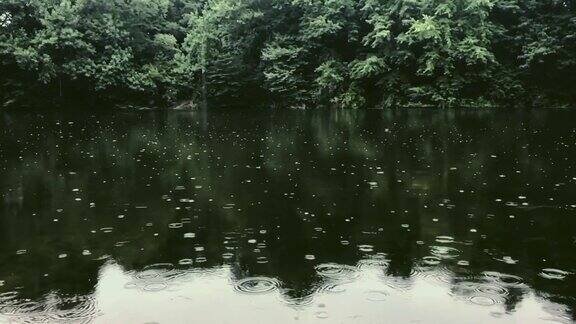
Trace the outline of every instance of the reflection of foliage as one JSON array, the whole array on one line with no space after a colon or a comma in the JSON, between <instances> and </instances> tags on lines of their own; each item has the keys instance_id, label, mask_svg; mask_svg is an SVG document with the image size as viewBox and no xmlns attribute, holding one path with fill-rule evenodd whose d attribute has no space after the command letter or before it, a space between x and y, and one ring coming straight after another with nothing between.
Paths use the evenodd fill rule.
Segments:
<instances>
[{"instance_id":1,"label":"reflection of foliage","mask_svg":"<svg viewBox=\"0 0 576 324\"><path fill-rule=\"evenodd\" d=\"M410 274L431 251L439 235L454 236L460 259L470 261L465 278L490 270L516 273L536 290L558 297L561 303L574 292L568 285L554 286L537 279L545 257L547 267L570 269L575 225L570 217L574 184L564 181L573 149L550 139L566 138L571 128L546 125L567 126L571 119L559 114L523 112L515 116L524 122L512 125L503 117L487 112L449 111L431 114L422 110L359 111L355 110L255 112L249 119L242 113L229 110L206 115L195 113L93 115L49 115L42 117L7 113L1 123L0 152L2 156L0 261L4 266L0 272L6 290L23 285L22 293L34 297L55 289L67 292L88 292L102 262L93 260L107 254L127 270L141 270L144 265L205 256L206 262L193 265L204 269L229 263L235 276L262 275L279 278L299 297L308 294L317 281L312 263L305 263L303 255L314 254L318 261L353 265L366 256L358 253L357 245L369 244L387 256L386 274L408 282ZM509 255L521 260L521 267L512 269L496 260ZM520 194L527 196L533 209L504 204L516 200ZM247 241L253 237L266 244L257 254ZM481 131L487 128L502 130L496 138ZM524 290L513 290L515 301L521 300ZM441 264L456 271L455 259ZM186 232L196 233L194 239L184 239ZM268 263L259 265L257 258L265 256ZM232 253L232 259L222 259L222 253ZM91 256L82 256L82 250L91 250ZM69 258L57 259L60 253L67 253ZM42 123L28 120L41 117ZM544 167L554 161L555 168ZM80 269L70 275L69 268ZM15 254L25 248L27 254ZM351 245L339 244L346 239Z\"/></svg>"}]
</instances>

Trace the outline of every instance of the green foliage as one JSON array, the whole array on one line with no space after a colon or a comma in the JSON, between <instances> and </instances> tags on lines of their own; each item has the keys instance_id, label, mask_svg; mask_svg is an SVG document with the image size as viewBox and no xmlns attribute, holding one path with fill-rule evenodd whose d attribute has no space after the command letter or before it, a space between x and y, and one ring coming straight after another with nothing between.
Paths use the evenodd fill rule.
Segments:
<instances>
[{"instance_id":1,"label":"green foliage","mask_svg":"<svg viewBox=\"0 0 576 324\"><path fill-rule=\"evenodd\" d=\"M291 106L329 105L343 107L523 105L566 106L576 103L576 5L574 1L557 0L173 0L5 0L0 3L0 104L18 104L34 98L60 103L94 102L107 101L115 103L159 104L188 99L224 105L245 103L256 100Z\"/></svg>"},{"instance_id":2,"label":"green foliage","mask_svg":"<svg viewBox=\"0 0 576 324\"><path fill-rule=\"evenodd\" d=\"M387 66L383 58L372 55L363 60L355 60L350 63L350 74L352 78L357 80L366 79L371 77L375 77L387 70Z\"/></svg>"}]
</instances>

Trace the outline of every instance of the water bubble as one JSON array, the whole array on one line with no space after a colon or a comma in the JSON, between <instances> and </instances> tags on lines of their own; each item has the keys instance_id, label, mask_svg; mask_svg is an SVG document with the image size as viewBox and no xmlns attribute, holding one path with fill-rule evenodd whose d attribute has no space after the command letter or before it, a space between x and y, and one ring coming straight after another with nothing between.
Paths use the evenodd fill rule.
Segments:
<instances>
[{"instance_id":1,"label":"water bubble","mask_svg":"<svg viewBox=\"0 0 576 324\"><path fill-rule=\"evenodd\" d=\"M186 233L182 236L185 236L183 237L189 239L197 237L196 236L196 234L191 232L187 233Z\"/></svg>"},{"instance_id":2,"label":"water bubble","mask_svg":"<svg viewBox=\"0 0 576 324\"><path fill-rule=\"evenodd\" d=\"M309 254L310 255L305 255L305 259L308 260L314 260L317 258L313 255Z\"/></svg>"},{"instance_id":3,"label":"water bubble","mask_svg":"<svg viewBox=\"0 0 576 324\"><path fill-rule=\"evenodd\" d=\"M253 294L258 294L269 293L278 289L281 285L279 281L275 279L266 277L251 277L242 279L236 282L235 287L236 290L242 293Z\"/></svg>"}]
</instances>

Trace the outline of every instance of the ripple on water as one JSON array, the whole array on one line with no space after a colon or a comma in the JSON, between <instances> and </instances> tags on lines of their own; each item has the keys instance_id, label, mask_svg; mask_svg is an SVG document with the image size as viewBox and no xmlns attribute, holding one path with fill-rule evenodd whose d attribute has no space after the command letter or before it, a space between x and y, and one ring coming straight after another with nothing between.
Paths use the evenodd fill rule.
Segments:
<instances>
[{"instance_id":1,"label":"ripple on water","mask_svg":"<svg viewBox=\"0 0 576 324\"><path fill-rule=\"evenodd\" d=\"M570 309L568 306L551 302L547 302L542 308L547 313L555 317L550 322L567 323L573 323Z\"/></svg>"},{"instance_id":2,"label":"ripple on water","mask_svg":"<svg viewBox=\"0 0 576 324\"><path fill-rule=\"evenodd\" d=\"M223 259L231 259L235 256L233 255L235 254L231 253L226 252L228 253L223 253L222 256Z\"/></svg>"},{"instance_id":3,"label":"ripple on water","mask_svg":"<svg viewBox=\"0 0 576 324\"><path fill-rule=\"evenodd\" d=\"M476 296L472 296L469 298L469 302L480 306L490 306L498 304L504 303L503 299L496 296L480 295L474 295Z\"/></svg>"},{"instance_id":4,"label":"ripple on water","mask_svg":"<svg viewBox=\"0 0 576 324\"><path fill-rule=\"evenodd\" d=\"M355 267L347 265L343 265L335 263L325 263L316 266L315 269L318 275L328 278L332 279L343 280L352 280L359 276L359 270Z\"/></svg>"},{"instance_id":5,"label":"ripple on water","mask_svg":"<svg viewBox=\"0 0 576 324\"><path fill-rule=\"evenodd\" d=\"M454 243L454 238L450 236L437 236L436 238L436 242L446 244L450 243Z\"/></svg>"},{"instance_id":6,"label":"ripple on water","mask_svg":"<svg viewBox=\"0 0 576 324\"><path fill-rule=\"evenodd\" d=\"M326 311L319 311L315 313L316 318L321 319L326 319L330 316L329 315Z\"/></svg>"},{"instance_id":7,"label":"ripple on water","mask_svg":"<svg viewBox=\"0 0 576 324\"><path fill-rule=\"evenodd\" d=\"M523 280L521 277L509 274L502 273L494 271L484 271L483 273L484 279L495 282L507 287L520 287L524 286Z\"/></svg>"},{"instance_id":8,"label":"ripple on water","mask_svg":"<svg viewBox=\"0 0 576 324\"><path fill-rule=\"evenodd\" d=\"M46 310L46 306L42 303L30 301L26 301L24 302L15 304L8 310L2 310L2 312L18 315L29 315L27 316L44 313Z\"/></svg>"},{"instance_id":9,"label":"ripple on water","mask_svg":"<svg viewBox=\"0 0 576 324\"><path fill-rule=\"evenodd\" d=\"M267 257L263 256L259 257L258 256L256 262L259 264L264 264L268 263L268 261Z\"/></svg>"},{"instance_id":10,"label":"ripple on water","mask_svg":"<svg viewBox=\"0 0 576 324\"><path fill-rule=\"evenodd\" d=\"M509 292L507 288L501 285L494 283L484 283L472 281L462 281L453 285L451 289L451 294L455 297L464 299L473 304L483 306L492 306L492 305L505 303Z\"/></svg>"},{"instance_id":11,"label":"ripple on water","mask_svg":"<svg viewBox=\"0 0 576 324\"><path fill-rule=\"evenodd\" d=\"M399 292L406 292L410 290L413 284L413 282L411 278L410 277L406 278L404 278L392 275L386 275L382 277L383 283L394 291Z\"/></svg>"},{"instance_id":12,"label":"ripple on water","mask_svg":"<svg viewBox=\"0 0 576 324\"><path fill-rule=\"evenodd\" d=\"M366 300L371 301L377 302L386 301L389 295L386 291L382 290L371 290L365 292Z\"/></svg>"},{"instance_id":13,"label":"ripple on water","mask_svg":"<svg viewBox=\"0 0 576 324\"><path fill-rule=\"evenodd\" d=\"M55 305L55 310L50 310L51 314L50 317L54 320L51 322L68 323L88 323L93 321L96 317L100 315L100 312L97 306L96 300L91 296L75 296L77 297L66 298Z\"/></svg>"},{"instance_id":14,"label":"ripple on water","mask_svg":"<svg viewBox=\"0 0 576 324\"><path fill-rule=\"evenodd\" d=\"M159 263L146 266L143 270L135 273L134 276L134 280L126 284L123 288L132 289L136 288L145 291L153 292L163 290L169 287L177 286L179 282L187 281L191 278L188 275L189 272L181 269L176 269L172 263ZM180 265L187 266L193 264L192 259L181 259L178 264Z\"/></svg>"},{"instance_id":15,"label":"ripple on water","mask_svg":"<svg viewBox=\"0 0 576 324\"><path fill-rule=\"evenodd\" d=\"M499 296L503 297L508 295L509 293L508 289L502 286L494 284L480 284L476 287L476 291L480 293L486 294L492 296Z\"/></svg>"},{"instance_id":16,"label":"ripple on water","mask_svg":"<svg viewBox=\"0 0 576 324\"><path fill-rule=\"evenodd\" d=\"M426 265L439 265L441 262L440 258L435 256L426 256L422 258L422 262Z\"/></svg>"},{"instance_id":17,"label":"ripple on water","mask_svg":"<svg viewBox=\"0 0 576 324\"><path fill-rule=\"evenodd\" d=\"M145 269L135 274L135 278L139 280L149 280L153 279L158 278L161 276L161 272L156 270L150 269Z\"/></svg>"},{"instance_id":18,"label":"ripple on water","mask_svg":"<svg viewBox=\"0 0 576 324\"><path fill-rule=\"evenodd\" d=\"M147 270L167 271L174 269L174 265L171 263L158 263L154 264L147 265L142 269Z\"/></svg>"},{"instance_id":19,"label":"ripple on water","mask_svg":"<svg viewBox=\"0 0 576 324\"><path fill-rule=\"evenodd\" d=\"M442 246L430 246L431 251L431 255L432 255L441 259L452 259L457 258L460 254L460 250L457 249L452 247Z\"/></svg>"},{"instance_id":20,"label":"ripple on water","mask_svg":"<svg viewBox=\"0 0 576 324\"><path fill-rule=\"evenodd\" d=\"M570 272L558 269L550 268L545 268L544 270L543 268L539 274L539 276L546 279L557 280L564 280L567 276L571 274Z\"/></svg>"},{"instance_id":21,"label":"ripple on water","mask_svg":"<svg viewBox=\"0 0 576 324\"><path fill-rule=\"evenodd\" d=\"M346 290L345 285L340 282L335 282L331 280L326 281L322 283L315 288L316 292L320 294L324 293L333 294L337 294L345 292Z\"/></svg>"},{"instance_id":22,"label":"ripple on water","mask_svg":"<svg viewBox=\"0 0 576 324\"><path fill-rule=\"evenodd\" d=\"M0 303L4 304L2 303L8 302L15 299L18 295L18 292L16 291L8 291L10 292L5 292L0 294Z\"/></svg>"},{"instance_id":23,"label":"ripple on water","mask_svg":"<svg viewBox=\"0 0 576 324\"><path fill-rule=\"evenodd\" d=\"M265 277L249 277L237 281L234 287L236 291L243 293L250 294L260 294L269 293L276 290L280 289L281 283L277 279Z\"/></svg>"},{"instance_id":24,"label":"ripple on water","mask_svg":"<svg viewBox=\"0 0 576 324\"><path fill-rule=\"evenodd\" d=\"M383 269L388 268L390 262L386 257L385 255L376 255L369 258L365 259L359 261L357 266L359 270L370 269Z\"/></svg>"},{"instance_id":25,"label":"ripple on water","mask_svg":"<svg viewBox=\"0 0 576 324\"><path fill-rule=\"evenodd\" d=\"M284 303L291 307L297 308L301 308L309 306L312 304L314 299L312 295L308 295L302 296L293 297L288 295L282 295L280 297L283 303Z\"/></svg>"},{"instance_id":26,"label":"ripple on water","mask_svg":"<svg viewBox=\"0 0 576 324\"><path fill-rule=\"evenodd\" d=\"M179 222L174 222L176 223L171 223L168 225L170 229L178 229L183 227L183 223Z\"/></svg>"},{"instance_id":27,"label":"ripple on water","mask_svg":"<svg viewBox=\"0 0 576 324\"><path fill-rule=\"evenodd\" d=\"M193 260L189 258L187 258L179 260L178 264L181 265L191 265L193 264Z\"/></svg>"},{"instance_id":28,"label":"ripple on water","mask_svg":"<svg viewBox=\"0 0 576 324\"><path fill-rule=\"evenodd\" d=\"M452 284L455 277L454 272L449 269L446 265L439 264L433 263L425 263L421 266L416 267L413 269L415 277L420 277L428 282L440 284L444 286Z\"/></svg>"},{"instance_id":29,"label":"ripple on water","mask_svg":"<svg viewBox=\"0 0 576 324\"><path fill-rule=\"evenodd\" d=\"M168 284L164 282L154 282L146 284L142 287L142 290L150 292L156 292L164 290L168 288Z\"/></svg>"},{"instance_id":30,"label":"ripple on water","mask_svg":"<svg viewBox=\"0 0 576 324\"><path fill-rule=\"evenodd\" d=\"M374 250L374 246L372 245L364 244L362 245L358 245L358 247L359 251L364 252L373 252Z\"/></svg>"}]
</instances>

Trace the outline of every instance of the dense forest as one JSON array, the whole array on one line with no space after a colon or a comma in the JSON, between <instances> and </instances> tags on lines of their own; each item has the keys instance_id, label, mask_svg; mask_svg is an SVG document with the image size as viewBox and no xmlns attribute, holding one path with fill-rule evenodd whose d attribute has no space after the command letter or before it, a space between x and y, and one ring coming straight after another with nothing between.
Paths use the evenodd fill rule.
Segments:
<instances>
[{"instance_id":1,"label":"dense forest","mask_svg":"<svg viewBox=\"0 0 576 324\"><path fill-rule=\"evenodd\" d=\"M415 106L445 107L516 106L554 107L575 105L576 99L576 1L570 0L186 0L1 0L0 5L0 107L50 105L90 106L108 104L163 106L188 101L194 105L229 106L262 104L289 107L307 107L328 106L349 108Z\"/></svg>"}]
</instances>

